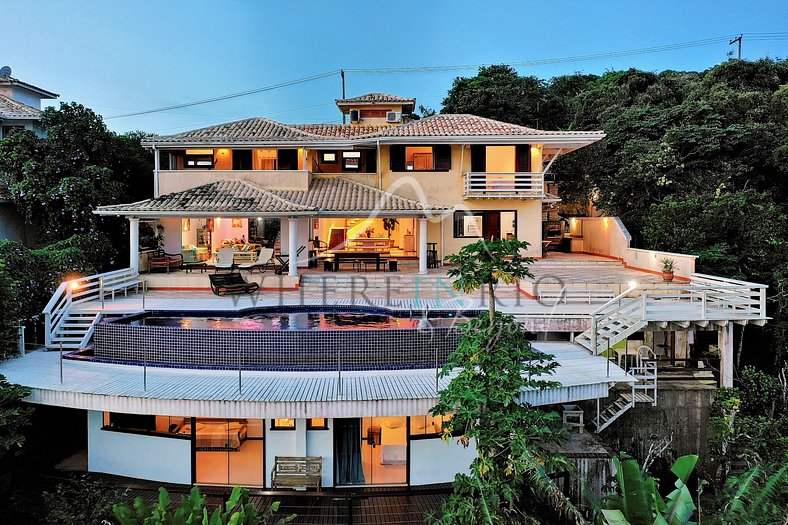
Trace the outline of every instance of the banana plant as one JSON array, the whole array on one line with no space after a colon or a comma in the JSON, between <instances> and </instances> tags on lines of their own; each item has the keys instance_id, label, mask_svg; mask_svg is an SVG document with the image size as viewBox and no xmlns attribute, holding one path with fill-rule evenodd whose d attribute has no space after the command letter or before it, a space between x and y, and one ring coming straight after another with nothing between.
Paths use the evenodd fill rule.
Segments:
<instances>
[{"instance_id":1,"label":"banana plant","mask_svg":"<svg viewBox=\"0 0 788 525\"><path fill-rule=\"evenodd\" d=\"M606 525L696 525L691 519L697 509L686 483L697 465L698 455L689 455L678 458L670 470L676 477L674 490L665 498L661 496L657 481L647 474L643 473L635 460L622 454L621 458L614 458L619 493L608 495L603 501L599 512L602 522Z\"/></svg>"}]
</instances>

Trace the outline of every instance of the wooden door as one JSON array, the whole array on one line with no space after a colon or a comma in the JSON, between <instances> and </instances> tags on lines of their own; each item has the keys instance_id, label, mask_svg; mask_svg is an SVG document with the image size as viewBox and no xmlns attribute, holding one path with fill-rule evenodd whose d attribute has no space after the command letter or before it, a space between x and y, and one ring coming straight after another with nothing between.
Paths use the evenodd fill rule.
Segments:
<instances>
[{"instance_id":1,"label":"wooden door","mask_svg":"<svg viewBox=\"0 0 788 525\"><path fill-rule=\"evenodd\" d=\"M491 212L485 214L483 222L483 235L486 240L496 239L500 238L500 212Z\"/></svg>"}]
</instances>

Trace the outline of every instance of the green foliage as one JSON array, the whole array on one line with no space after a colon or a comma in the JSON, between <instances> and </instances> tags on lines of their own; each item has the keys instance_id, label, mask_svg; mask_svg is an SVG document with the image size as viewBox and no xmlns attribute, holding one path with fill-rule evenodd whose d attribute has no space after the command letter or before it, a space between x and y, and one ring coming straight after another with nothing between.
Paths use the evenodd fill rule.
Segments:
<instances>
[{"instance_id":1,"label":"green foliage","mask_svg":"<svg viewBox=\"0 0 788 525\"><path fill-rule=\"evenodd\" d=\"M532 276L528 267L535 259L522 256L520 252L530 246L527 242L514 239L486 240L482 239L474 243L462 247L459 253L447 256L445 261L452 266L446 274L454 280L452 284L453 288L464 293L471 293L484 287L488 287L489 311L489 319L492 324L495 309L494 286L500 281L509 284L513 284L519 279Z\"/></svg>"},{"instance_id":2,"label":"green foliage","mask_svg":"<svg viewBox=\"0 0 788 525\"><path fill-rule=\"evenodd\" d=\"M83 476L66 482L58 483L53 492L44 491L43 497L47 510L46 522L53 525L88 525L110 523L114 515L112 511L113 505L127 498L127 490L107 488L106 484L92 479L87 476Z\"/></svg>"},{"instance_id":3,"label":"green foliage","mask_svg":"<svg viewBox=\"0 0 788 525\"><path fill-rule=\"evenodd\" d=\"M608 495L603 501L597 515L605 525L690 525L696 523L691 520L697 509L689 490L687 483L698 462L698 456L694 455L683 456L677 459L671 469L676 478L673 489L664 499L660 492L658 481L644 472L635 460L623 454L613 460L616 472L617 492Z\"/></svg>"},{"instance_id":4,"label":"green foliage","mask_svg":"<svg viewBox=\"0 0 788 525\"><path fill-rule=\"evenodd\" d=\"M139 200L150 195L152 154L142 149L139 141L143 134L136 132L118 136L107 129L100 116L78 103L61 103L60 109L48 108L42 112L41 127L47 136L42 138L29 131L14 133L0 141L0 176L8 185L15 203L29 223L37 226L42 239L52 241L65 239L75 234L85 234L104 227L107 233L116 231L119 222L115 220L101 220L92 213L96 206L130 200Z\"/></svg>"},{"instance_id":5,"label":"green foliage","mask_svg":"<svg viewBox=\"0 0 788 525\"><path fill-rule=\"evenodd\" d=\"M442 516L434 523L519 523L527 515L521 501L526 490L530 489L544 500L549 500L566 513L572 514L574 510L547 477L547 472L561 463L544 449L544 445L556 442L561 436L557 414L536 409L521 401L519 397L521 391L557 387L557 383L541 379L556 367L552 357L533 350L521 325L510 316L496 313L492 325L485 316L475 318L460 326L460 343L441 372L441 377L452 377L450 384L440 394L439 402L432 410L432 414L452 415L443 425L443 439L450 442L457 434L464 445L475 444L477 456L472 462L470 475L458 475L455 484L455 492L442 509Z\"/></svg>"},{"instance_id":6,"label":"green foliage","mask_svg":"<svg viewBox=\"0 0 788 525\"><path fill-rule=\"evenodd\" d=\"M717 499L717 504L720 510L710 521L715 524L724 525L754 525L783 524L788 522L788 508L785 504L786 486L788 482L788 462L770 476L766 476L760 467L756 467L739 476L733 476L726 481L724 489Z\"/></svg>"},{"instance_id":7,"label":"green foliage","mask_svg":"<svg viewBox=\"0 0 788 525\"><path fill-rule=\"evenodd\" d=\"M25 443L24 428L31 424L30 417L34 409L28 405L22 404L22 400L30 393L30 388L8 383L5 377L0 374L0 457L8 450L21 447Z\"/></svg>"},{"instance_id":8,"label":"green foliage","mask_svg":"<svg viewBox=\"0 0 788 525\"><path fill-rule=\"evenodd\" d=\"M131 506L124 503L114 505L113 512L120 525L258 525L272 522L274 515L279 510L279 503L275 502L266 511L261 511L250 501L248 489L238 486L234 487L227 502L210 512L206 504L206 499L200 492L199 487L194 486L189 494L183 497L179 506L175 507L168 492L164 487L160 487L158 501L153 504L147 504L140 498L136 498ZM295 519L295 514L274 521L278 525L288 523Z\"/></svg>"}]
</instances>

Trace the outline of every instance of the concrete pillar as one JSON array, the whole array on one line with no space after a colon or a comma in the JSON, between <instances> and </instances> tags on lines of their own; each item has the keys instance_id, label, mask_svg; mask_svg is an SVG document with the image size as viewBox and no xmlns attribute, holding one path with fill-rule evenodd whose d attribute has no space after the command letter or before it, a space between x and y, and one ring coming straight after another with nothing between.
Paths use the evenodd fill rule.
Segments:
<instances>
[{"instance_id":1,"label":"concrete pillar","mask_svg":"<svg viewBox=\"0 0 788 525\"><path fill-rule=\"evenodd\" d=\"M720 371L720 376L721 386L726 387L733 387L733 323L727 322L724 327L718 328L718 347L720 351L721 358Z\"/></svg>"},{"instance_id":2,"label":"concrete pillar","mask_svg":"<svg viewBox=\"0 0 788 525\"><path fill-rule=\"evenodd\" d=\"M288 236L289 240L288 244L289 262L289 269L288 276L298 276L297 265L298 237L298 219L295 217L288 217Z\"/></svg>"},{"instance_id":3,"label":"concrete pillar","mask_svg":"<svg viewBox=\"0 0 788 525\"><path fill-rule=\"evenodd\" d=\"M643 344L655 350L654 343L654 332L652 331L645 331L644 334L644 342Z\"/></svg>"},{"instance_id":4,"label":"concrete pillar","mask_svg":"<svg viewBox=\"0 0 788 525\"><path fill-rule=\"evenodd\" d=\"M139 271L139 218L133 217L129 217L129 231L130 235L129 252L129 267L136 271Z\"/></svg>"},{"instance_id":5,"label":"concrete pillar","mask_svg":"<svg viewBox=\"0 0 788 525\"><path fill-rule=\"evenodd\" d=\"M295 440L295 455L302 457L307 456L307 429L306 431L307 423L307 419L296 419Z\"/></svg>"},{"instance_id":6,"label":"concrete pillar","mask_svg":"<svg viewBox=\"0 0 788 525\"><path fill-rule=\"evenodd\" d=\"M160 197L159 184L160 160L160 150L154 148L154 197Z\"/></svg>"},{"instance_id":7,"label":"concrete pillar","mask_svg":"<svg viewBox=\"0 0 788 525\"><path fill-rule=\"evenodd\" d=\"M688 331L675 331L674 348L674 355L676 360L681 360L682 366L687 366L688 361L685 361L689 358Z\"/></svg>"},{"instance_id":8,"label":"concrete pillar","mask_svg":"<svg viewBox=\"0 0 788 525\"><path fill-rule=\"evenodd\" d=\"M419 263L419 274L423 275L428 273L427 262L427 236L428 222L426 218L419 218L419 247L418 251Z\"/></svg>"}]
</instances>

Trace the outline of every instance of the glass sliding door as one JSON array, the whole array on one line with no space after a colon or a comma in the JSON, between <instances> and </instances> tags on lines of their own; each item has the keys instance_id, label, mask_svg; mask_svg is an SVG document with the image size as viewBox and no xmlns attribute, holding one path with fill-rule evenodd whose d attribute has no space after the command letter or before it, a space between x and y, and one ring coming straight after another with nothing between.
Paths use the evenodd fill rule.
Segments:
<instances>
[{"instance_id":1,"label":"glass sliding door","mask_svg":"<svg viewBox=\"0 0 788 525\"><path fill-rule=\"evenodd\" d=\"M362 418L362 462L367 485L403 485L407 483L407 417L384 417L380 418Z\"/></svg>"},{"instance_id":2,"label":"glass sliding door","mask_svg":"<svg viewBox=\"0 0 788 525\"><path fill-rule=\"evenodd\" d=\"M263 463L264 459L263 419L219 419L197 418L194 427L196 463L195 481L199 484L264 486Z\"/></svg>"}]
</instances>

